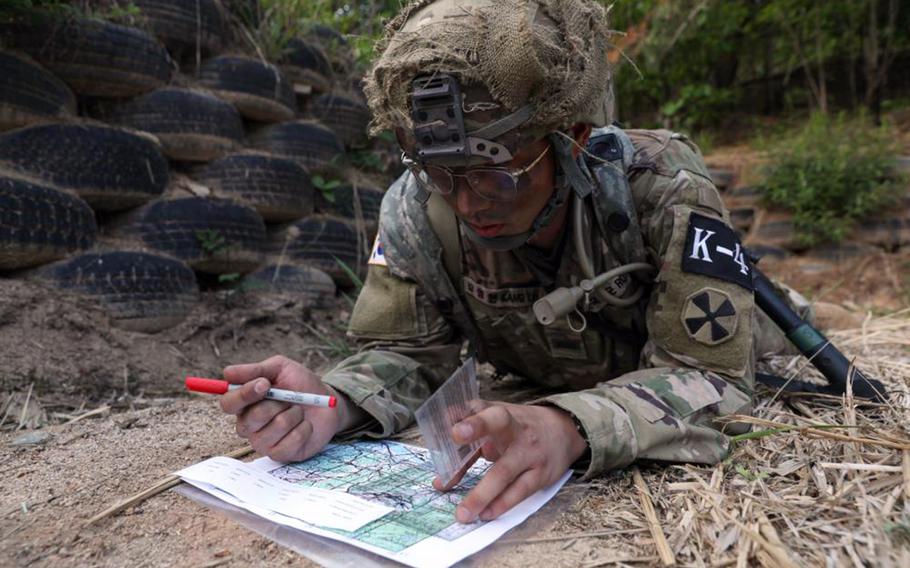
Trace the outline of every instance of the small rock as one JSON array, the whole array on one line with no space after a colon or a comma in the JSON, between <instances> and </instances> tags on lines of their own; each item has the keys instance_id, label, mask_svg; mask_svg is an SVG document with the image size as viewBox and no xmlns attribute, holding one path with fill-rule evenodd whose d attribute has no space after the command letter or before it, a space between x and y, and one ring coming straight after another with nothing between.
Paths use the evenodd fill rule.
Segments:
<instances>
[{"instance_id":1,"label":"small rock","mask_svg":"<svg viewBox=\"0 0 910 568\"><path fill-rule=\"evenodd\" d=\"M117 426L121 429L129 429L134 426L134 424L138 421L138 417L127 417L117 420L116 418L114 421Z\"/></svg>"},{"instance_id":2,"label":"small rock","mask_svg":"<svg viewBox=\"0 0 910 568\"><path fill-rule=\"evenodd\" d=\"M44 444L53 438L53 435L45 431L33 431L18 437L11 442L10 445L15 446L38 445Z\"/></svg>"}]
</instances>

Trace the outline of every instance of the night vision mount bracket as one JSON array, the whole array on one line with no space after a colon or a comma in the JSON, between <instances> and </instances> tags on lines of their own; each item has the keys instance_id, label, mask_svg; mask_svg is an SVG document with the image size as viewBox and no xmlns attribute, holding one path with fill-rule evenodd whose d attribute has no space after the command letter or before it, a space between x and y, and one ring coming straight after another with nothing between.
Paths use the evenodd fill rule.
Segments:
<instances>
[{"instance_id":1,"label":"night vision mount bracket","mask_svg":"<svg viewBox=\"0 0 910 568\"><path fill-rule=\"evenodd\" d=\"M463 97L458 81L446 73L416 78L411 85L411 116L414 126L416 160L421 163L429 161L439 165L466 166L472 157L480 157L497 164L508 162L513 156L507 147L491 140L525 122L530 116L530 110L527 106L474 132L465 132Z\"/></svg>"}]
</instances>

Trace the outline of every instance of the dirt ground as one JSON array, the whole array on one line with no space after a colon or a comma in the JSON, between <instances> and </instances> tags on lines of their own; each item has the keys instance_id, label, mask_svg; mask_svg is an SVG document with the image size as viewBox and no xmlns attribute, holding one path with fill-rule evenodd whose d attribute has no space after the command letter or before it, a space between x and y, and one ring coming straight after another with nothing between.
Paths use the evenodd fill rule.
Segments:
<instances>
[{"instance_id":1,"label":"dirt ground","mask_svg":"<svg viewBox=\"0 0 910 568\"><path fill-rule=\"evenodd\" d=\"M170 490L95 526L85 526L89 518L125 497L145 489L167 474L212 456L226 454L246 445L234 432L232 420L220 412L214 399L184 394L181 380L188 374L217 377L226 364L258 360L282 352L320 371L349 353L342 329L351 303L342 297L330 308L312 309L288 297L230 292L205 292L197 309L179 326L155 335L136 333L113 328L102 311L86 299L64 295L18 279L0 279L0 566L218 566L273 565L316 566L303 557ZM508 386L499 398L526 397L528 391ZM533 563L529 558L509 553L515 566ZM37 442L19 445L24 436L38 436Z\"/></svg>"},{"instance_id":2,"label":"dirt ground","mask_svg":"<svg viewBox=\"0 0 910 568\"><path fill-rule=\"evenodd\" d=\"M185 374L216 375L224 365L284 353L320 370L343 358L347 348L341 330L350 305L344 298L329 309L311 310L291 298L207 291L196 310L178 327L152 336L111 328L102 312L84 299L60 296L21 280L0 280L0 566L313 566L313 562L170 490L89 527L87 519L184 466L243 447L229 418L220 413L213 399L181 393ZM886 382L893 395L889 405L859 405L852 401L790 399L765 392L755 416L777 425L846 424L861 442L833 439L801 430L752 441L739 446L728 461L716 466L642 467L665 535L680 564L696 566L799 565L908 565L910 561L910 406L910 319L901 313L881 318L905 305L893 279L874 278L873 266L865 267L866 279L849 280L824 297L838 300L848 314L834 338L859 365ZM657 554L629 469L585 483L570 481L554 507L532 518L533 523L470 562L476 566L586 566L658 564ZM510 378L487 387L485 397L521 400L537 394ZM775 362L778 373L793 374L803 365L796 359ZM23 435L39 438L22 445ZM816 284L832 283L830 274ZM805 280L797 287L812 292Z\"/></svg>"}]
</instances>

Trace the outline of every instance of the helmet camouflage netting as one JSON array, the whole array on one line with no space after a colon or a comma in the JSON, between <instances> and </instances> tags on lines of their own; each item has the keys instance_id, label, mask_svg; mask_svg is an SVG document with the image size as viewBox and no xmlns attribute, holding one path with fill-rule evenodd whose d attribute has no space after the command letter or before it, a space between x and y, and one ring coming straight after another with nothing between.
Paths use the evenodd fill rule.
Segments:
<instances>
[{"instance_id":1,"label":"helmet camouflage netting","mask_svg":"<svg viewBox=\"0 0 910 568\"><path fill-rule=\"evenodd\" d=\"M576 122L588 122L598 126L609 123L612 98L610 66L607 57L610 37L606 9L590 0L417 0L409 3L386 27L385 37L376 47L382 52L367 77L365 89L373 116L372 133L398 126L410 127L408 97L411 81L418 76L438 72L454 75L463 83L483 85L506 112L511 112L528 103L533 109L532 118L521 128L542 134L567 127Z\"/></svg>"}]
</instances>

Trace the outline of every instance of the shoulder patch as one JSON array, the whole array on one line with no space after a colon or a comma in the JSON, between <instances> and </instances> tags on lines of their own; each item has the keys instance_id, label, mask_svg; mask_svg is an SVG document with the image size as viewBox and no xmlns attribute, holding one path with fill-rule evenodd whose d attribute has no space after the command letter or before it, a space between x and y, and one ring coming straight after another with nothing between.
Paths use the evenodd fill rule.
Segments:
<instances>
[{"instance_id":1,"label":"shoulder patch","mask_svg":"<svg viewBox=\"0 0 910 568\"><path fill-rule=\"evenodd\" d=\"M692 212L689 219L682 259L682 271L705 275L734 283L750 291L754 290L752 279L752 267L735 232L722 221Z\"/></svg>"},{"instance_id":2,"label":"shoulder patch","mask_svg":"<svg viewBox=\"0 0 910 568\"><path fill-rule=\"evenodd\" d=\"M369 265L384 266L388 266L384 255L384 248L381 241L379 232L377 233L368 263Z\"/></svg>"},{"instance_id":3,"label":"shoulder patch","mask_svg":"<svg viewBox=\"0 0 910 568\"><path fill-rule=\"evenodd\" d=\"M683 324L689 337L698 342L707 345L716 345L726 342L735 336L738 320L738 314L735 307L728 294L720 290L712 288L703 288L690 295L684 303L681 316Z\"/></svg>"}]
</instances>

